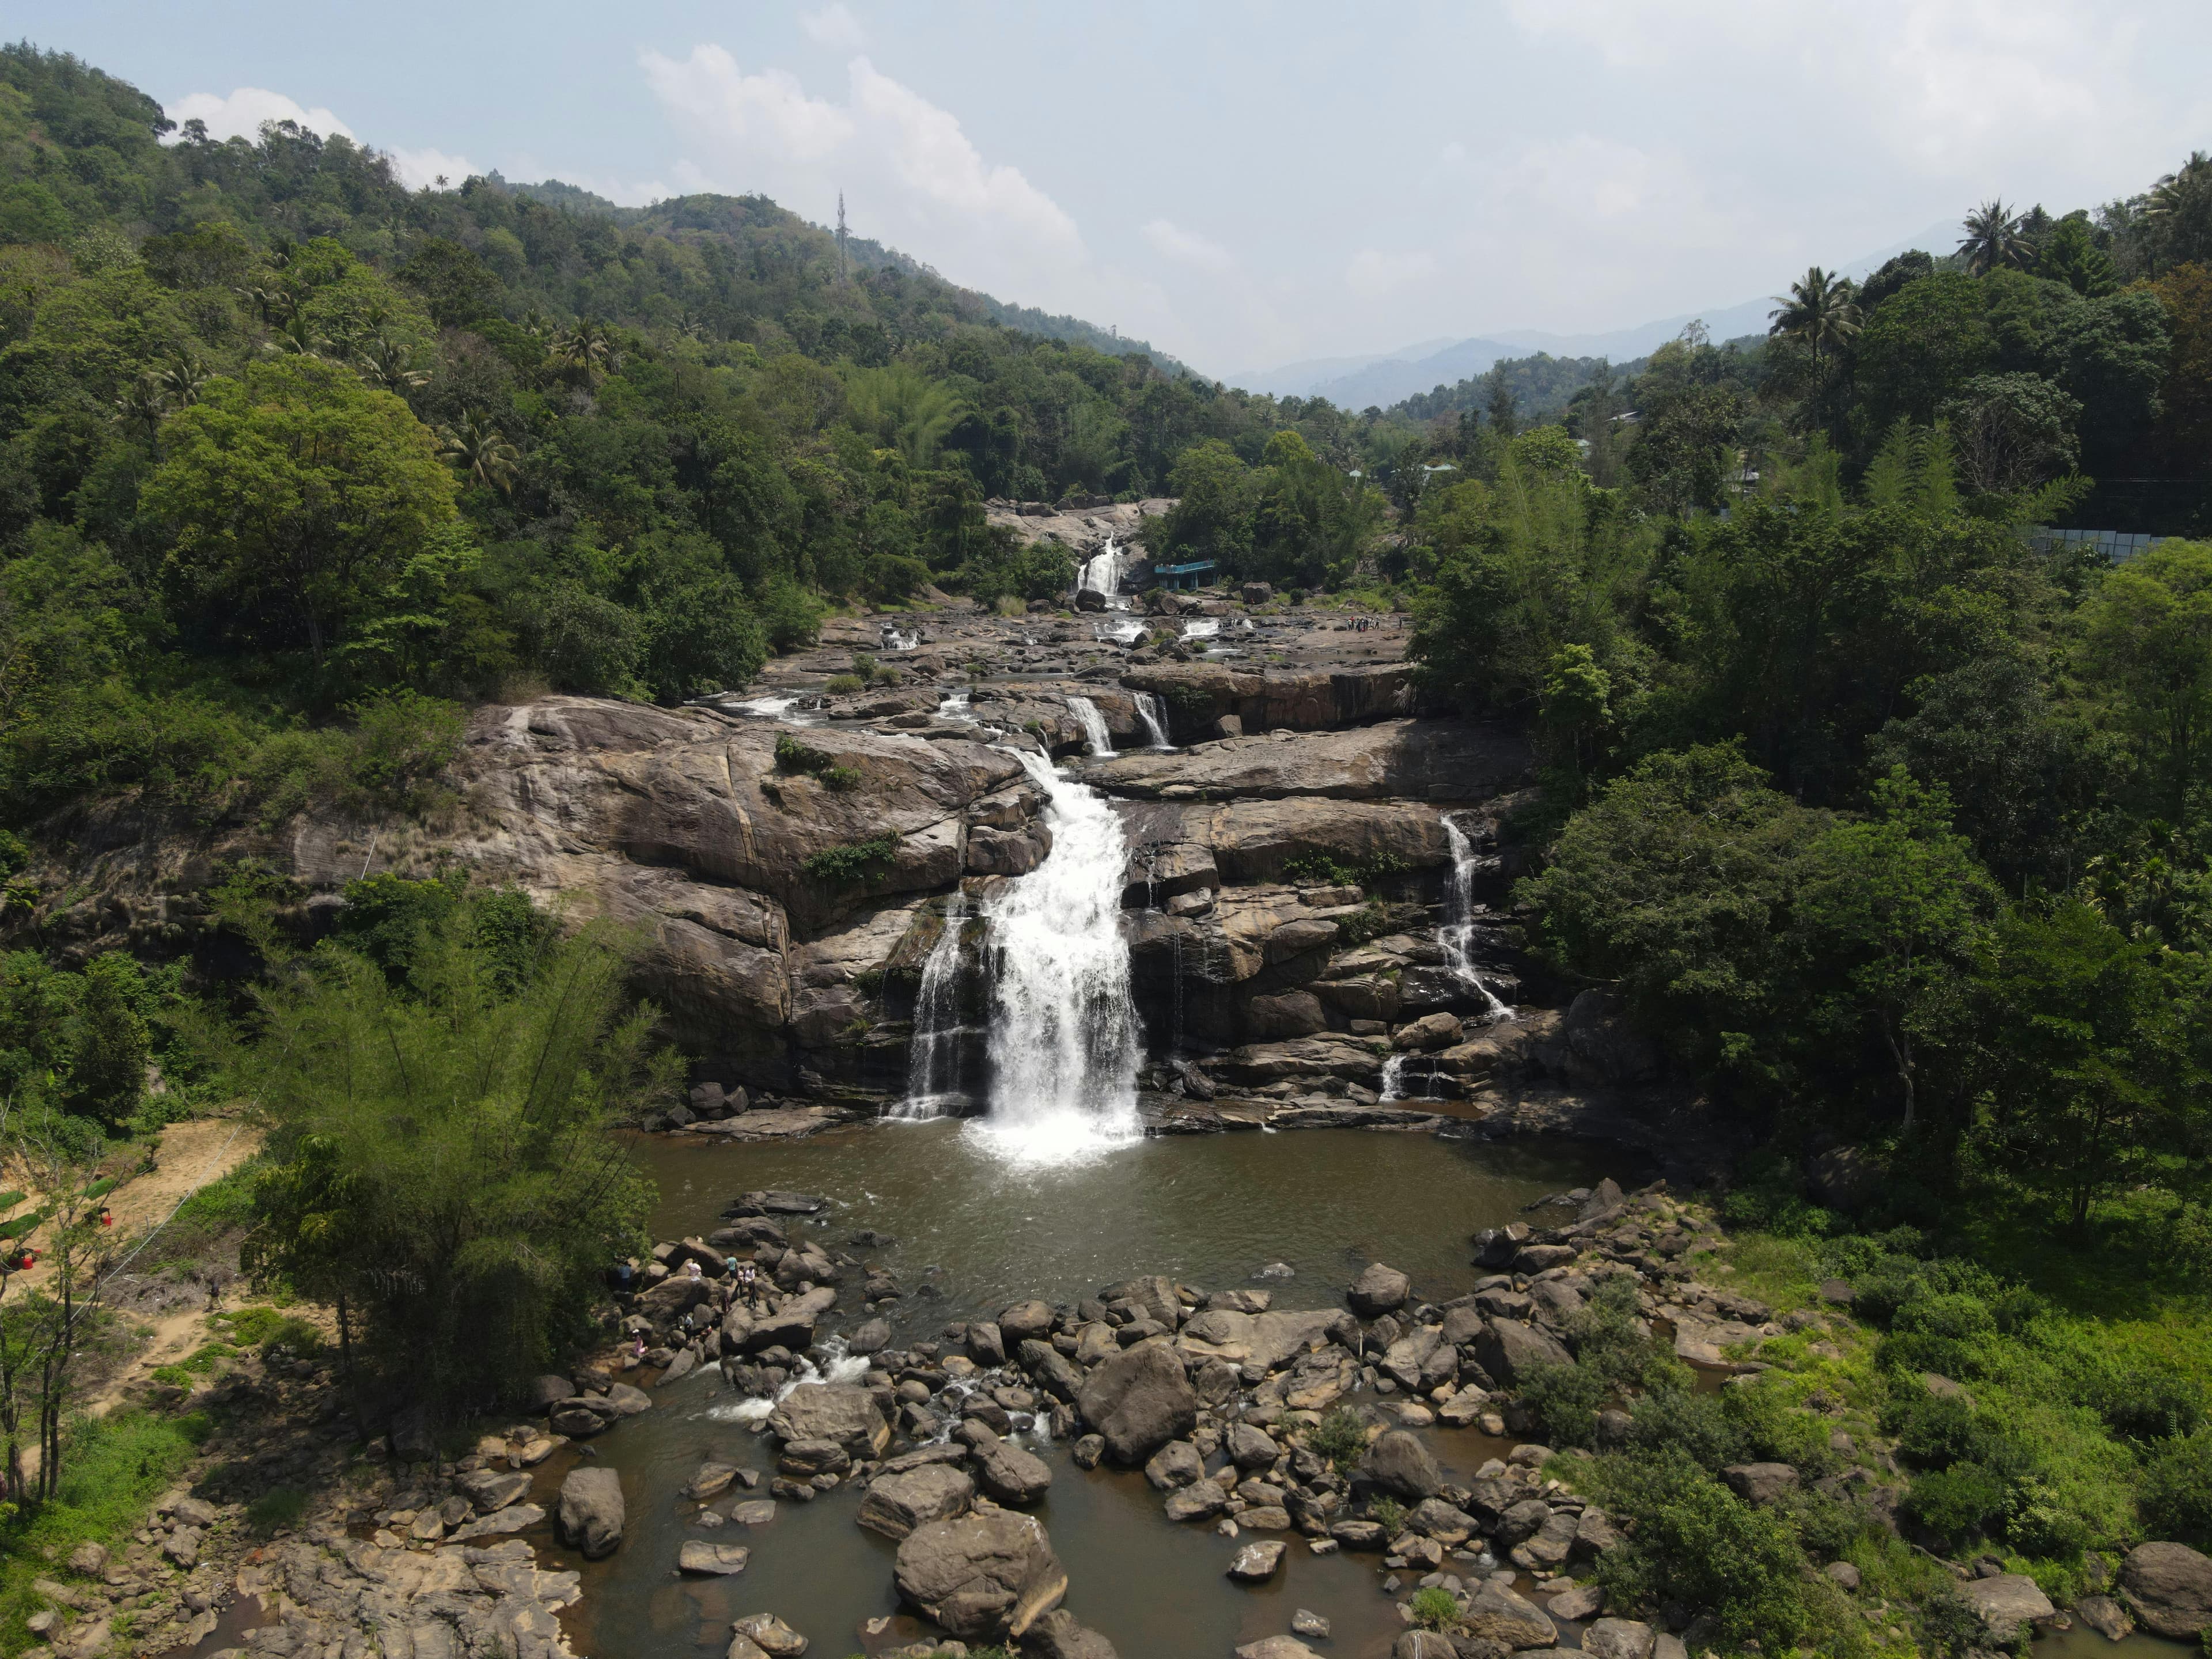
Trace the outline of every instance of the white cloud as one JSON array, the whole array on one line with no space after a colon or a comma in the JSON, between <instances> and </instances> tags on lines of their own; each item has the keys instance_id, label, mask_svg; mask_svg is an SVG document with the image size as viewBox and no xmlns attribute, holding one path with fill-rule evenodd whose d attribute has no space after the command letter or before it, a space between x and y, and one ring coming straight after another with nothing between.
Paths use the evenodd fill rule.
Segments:
<instances>
[{"instance_id":1,"label":"white cloud","mask_svg":"<svg viewBox=\"0 0 2212 1659\"><path fill-rule=\"evenodd\" d=\"M254 140L263 122L289 120L324 136L355 137L351 130L326 107L306 108L288 96L265 88L240 86L225 98L209 93L192 93L165 109L165 113L179 125L193 118L204 122L210 137L219 141L237 136Z\"/></svg>"},{"instance_id":2,"label":"white cloud","mask_svg":"<svg viewBox=\"0 0 2212 1659\"><path fill-rule=\"evenodd\" d=\"M1395 253L1366 247L1354 255L1346 273L1346 283L1357 294L1366 299L1380 299L1427 283L1437 274L1439 264L1433 253L1419 250Z\"/></svg>"},{"instance_id":3,"label":"white cloud","mask_svg":"<svg viewBox=\"0 0 2212 1659\"><path fill-rule=\"evenodd\" d=\"M640 58L648 87L690 139L691 151L672 170L684 189L763 192L817 222L828 222L842 191L856 231L926 260L955 281L1019 303L1069 311L1142 335L1158 327L1167 313L1160 291L1093 258L1073 216L1015 166L983 156L957 116L858 56L848 62L843 96L815 96L789 71L772 68L746 73L725 48L706 43L679 60L648 50Z\"/></svg>"},{"instance_id":4,"label":"white cloud","mask_svg":"<svg viewBox=\"0 0 2212 1659\"><path fill-rule=\"evenodd\" d=\"M1160 255L1174 262L1216 273L1230 270L1235 262L1229 251L1199 234L1183 228L1164 218L1155 218L1141 227L1141 235Z\"/></svg>"},{"instance_id":5,"label":"white cloud","mask_svg":"<svg viewBox=\"0 0 2212 1659\"><path fill-rule=\"evenodd\" d=\"M418 149L396 149L390 151L395 172L410 189L434 188L441 176L450 187L459 187L466 179L482 171L464 156L443 152L431 147Z\"/></svg>"},{"instance_id":6,"label":"white cloud","mask_svg":"<svg viewBox=\"0 0 2212 1659\"><path fill-rule=\"evenodd\" d=\"M800 14L801 27L806 34L817 44L837 50L858 50L868 44L866 31L845 4L834 0L832 4Z\"/></svg>"}]
</instances>

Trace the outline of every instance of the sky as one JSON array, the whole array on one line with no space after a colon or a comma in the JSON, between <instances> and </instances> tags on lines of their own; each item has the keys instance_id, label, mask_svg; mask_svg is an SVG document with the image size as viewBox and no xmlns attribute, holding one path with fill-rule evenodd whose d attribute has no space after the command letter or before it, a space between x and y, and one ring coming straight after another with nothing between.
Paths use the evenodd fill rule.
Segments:
<instances>
[{"instance_id":1,"label":"sky","mask_svg":"<svg viewBox=\"0 0 2212 1659\"><path fill-rule=\"evenodd\" d=\"M1997 197L2063 211L2138 191L2212 139L2212 5L2189 0L1411 0L1387 7L1242 0L745 3L339 3L10 0L9 35L77 54L222 134L280 115L387 150L413 184L496 170L515 181L556 177L632 205L689 191L759 191L827 224L842 190L854 230L902 249L963 285L1141 336L1212 374L1511 330L1591 333L1773 293L1814 262L1838 266Z\"/></svg>"}]
</instances>

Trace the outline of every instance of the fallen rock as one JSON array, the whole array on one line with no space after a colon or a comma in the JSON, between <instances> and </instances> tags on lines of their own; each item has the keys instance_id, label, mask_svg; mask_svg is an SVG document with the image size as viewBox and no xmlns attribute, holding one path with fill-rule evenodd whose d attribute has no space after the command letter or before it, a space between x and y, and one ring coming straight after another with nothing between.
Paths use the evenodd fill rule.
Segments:
<instances>
[{"instance_id":1,"label":"fallen rock","mask_svg":"<svg viewBox=\"0 0 2212 1659\"><path fill-rule=\"evenodd\" d=\"M1000 1512L929 1522L915 1529L899 1546L894 1568L896 1586L902 1598L952 1636L965 1641L998 1641L1023 1636L1042 1614L1057 1606L1066 1590L1066 1576L1042 1526L1030 1516Z\"/></svg>"},{"instance_id":2,"label":"fallen rock","mask_svg":"<svg viewBox=\"0 0 2212 1659\"><path fill-rule=\"evenodd\" d=\"M1191 1441L1176 1440L1164 1446L1145 1464L1144 1472L1148 1481L1158 1490L1167 1493L1192 1485L1205 1477L1204 1461ZM1264 1462L1273 1463L1273 1440L1268 1440L1270 1454Z\"/></svg>"},{"instance_id":3,"label":"fallen rock","mask_svg":"<svg viewBox=\"0 0 2212 1659\"><path fill-rule=\"evenodd\" d=\"M1382 1263L1373 1263L1367 1267L1356 1278L1346 1296L1352 1308L1364 1318L1374 1319L1403 1306L1412 1289L1408 1275Z\"/></svg>"},{"instance_id":4,"label":"fallen rock","mask_svg":"<svg viewBox=\"0 0 2212 1659\"><path fill-rule=\"evenodd\" d=\"M1582 1640L1582 1650L1592 1659L1652 1659L1657 1634L1650 1625L1613 1617L1597 1620L1584 1631Z\"/></svg>"},{"instance_id":5,"label":"fallen rock","mask_svg":"<svg viewBox=\"0 0 2212 1659\"><path fill-rule=\"evenodd\" d=\"M1533 1364L1573 1364L1572 1355L1542 1328L1507 1319L1492 1319L1475 1342L1476 1362L1498 1383L1510 1387L1518 1385L1523 1369Z\"/></svg>"},{"instance_id":6,"label":"fallen rock","mask_svg":"<svg viewBox=\"0 0 2212 1659\"><path fill-rule=\"evenodd\" d=\"M680 1573L703 1576L732 1576L744 1571L750 1559L750 1549L745 1546L696 1540L684 1541L679 1551L678 1567Z\"/></svg>"},{"instance_id":7,"label":"fallen rock","mask_svg":"<svg viewBox=\"0 0 2212 1659\"><path fill-rule=\"evenodd\" d=\"M1462 1620L1472 1635L1500 1643L1510 1649L1547 1648L1556 1644L1557 1628L1547 1614L1510 1588L1493 1581L1484 1583L1471 1599Z\"/></svg>"},{"instance_id":8,"label":"fallen rock","mask_svg":"<svg viewBox=\"0 0 2212 1659\"><path fill-rule=\"evenodd\" d=\"M1304 1642L1288 1635L1276 1635L1237 1647L1235 1650L1237 1659L1322 1659L1321 1656Z\"/></svg>"},{"instance_id":9,"label":"fallen rock","mask_svg":"<svg viewBox=\"0 0 2212 1659\"><path fill-rule=\"evenodd\" d=\"M1038 1617L1022 1640L1024 1659L1033 1655L1036 1659L1119 1659L1115 1648L1102 1633L1085 1628L1065 1608L1055 1608Z\"/></svg>"},{"instance_id":10,"label":"fallen rock","mask_svg":"<svg viewBox=\"0 0 2212 1659\"><path fill-rule=\"evenodd\" d=\"M1196 1425L1199 1401L1174 1350L1157 1343L1129 1348L1097 1366L1083 1382L1076 1401L1085 1421L1103 1437L1108 1451L1121 1464L1140 1465L1167 1442L1189 1434Z\"/></svg>"},{"instance_id":11,"label":"fallen rock","mask_svg":"<svg viewBox=\"0 0 2212 1659\"><path fill-rule=\"evenodd\" d=\"M1288 1546L1279 1540L1267 1540L1246 1545L1233 1559L1224 1575L1238 1582L1254 1583L1263 1582L1273 1577L1281 1567Z\"/></svg>"},{"instance_id":12,"label":"fallen rock","mask_svg":"<svg viewBox=\"0 0 2212 1659\"><path fill-rule=\"evenodd\" d=\"M562 1480L555 1516L556 1533L562 1541L592 1560L611 1555L620 1543L626 1520L626 1509L617 1472L611 1468L589 1465L571 1470Z\"/></svg>"},{"instance_id":13,"label":"fallen rock","mask_svg":"<svg viewBox=\"0 0 2212 1659\"><path fill-rule=\"evenodd\" d=\"M2140 1545L2124 1559L2119 1583L2141 1625L2155 1634L2174 1639L2192 1640L2212 1624L2212 1559L2178 1542L2160 1541Z\"/></svg>"},{"instance_id":14,"label":"fallen rock","mask_svg":"<svg viewBox=\"0 0 2212 1659\"><path fill-rule=\"evenodd\" d=\"M1576 1584L1548 1598L1547 1608L1549 1616L1556 1621L1580 1621L1590 1619L1603 1606L1603 1591L1597 1584Z\"/></svg>"},{"instance_id":15,"label":"fallen rock","mask_svg":"<svg viewBox=\"0 0 2212 1659\"><path fill-rule=\"evenodd\" d=\"M1359 1466L1360 1476L1398 1497L1417 1503L1435 1495L1443 1484L1442 1472L1425 1444L1409 1431L1394 1430L1384 1432L1370 1446Z\"/></svg>"},{"instance_id":16,"label":"fallen rock","mask_svg":"<svg viewBox=\"0 0 2212 1659\"><path fill-rule=\"evenodd\" d=\"M1042 1500L1052 1482L1051 1469L1041 1458L995 1435L974 1448L977 1483L994 1500L1004 1504L1024 1506Z\"/></svg>"},{"instance_id":17,"label":"fallen rock","mask_svg":"<svg viewBox=\"0 0 2212 1659\"><path fill-rule=\"evenodd\" d=\"M2004 1573L1990 1577L1970 1580L1960 1585L1959 1593L1978 1614L1993 1639L2007 1645L2016 1640L2034 1620L2049 1618L2057 1609L2032 1577L2023 1574Z\"/></svg>"},{"instance_id":18,"label":"fallen rock","mask_svg":"<svg viewBox=\"0 0 2212 1659\"><path fill-rule=\"evenodd\" d=\"M2089 1628L2113 1643L2123 1640L2135 1630L2134 1621L2118 1602L2108 1595L2097 1595L2082 1597L2071 1610L2075 1617Z\"/></svg>"},{"instance_id":19,"label":"fallen rock","mask_svg":"<svg viewBox=\"0 0 2212 1659\"><path fill-rule=\"evenodd\" d=\"M890 1539L902 1540L921 1525L963 1515L971 1505L976 1486L968 1474L945 1463L933 1463L902 1473L883 1476L871 1483L862 1498L856 1518L858 1524Z\"/></svg>"},{"instance_id":20,"label":"fallen rock","mask_svg":"<svg viewBox=\"0 0 2212 1659\"><path fill-rule=\"evenodd\" d=\"M809 1641L775 1613L757 1613L736 1620L732 1627L734 1633L750 1641L772 1659L796 1659L807 1650Z\"/></svg>"},{"instance_id":21,"label":"fallen rock","mask_svg":"<svg viewBox=\"0 0 2212 1659\"><path fill-rule=\"evenodd\" d=\"M1228 1494L1218 1482L1209 1479L1201 1480L1170 1494L1164 1504L1164 1513L1170 1521L1180 1522L1208 1518L1218 1513L1227 1505Z\"/></svg>"},{"instance_id":22,"label":"fallen rock","mask_svg":"<svg viewBox=\"0 0 2212 1659\"><path fill-rule=\"evenodd\" d=\"M1771 1504L1800 1486L1802 1479L1799 1470L1788 1463L1762 1462L1727 1467L1723 1472L1724 1481L1744 1501L1759 1505Z\"/></svg>"},{"instance_id":23,"label":"fallen rock","mask_svg":"<svg viewBox=\"0 0 2212 1659\"><path fill-rule=\"evenodd\" d=\"M855 1460L878 1457L889 1443L890 1429L873 1396L867 1390L846 1383L801 1383L780 1403L768 1420L770 1430L784 1441L828 1440L836 1441Z\"/></svg>"}]
</instances>

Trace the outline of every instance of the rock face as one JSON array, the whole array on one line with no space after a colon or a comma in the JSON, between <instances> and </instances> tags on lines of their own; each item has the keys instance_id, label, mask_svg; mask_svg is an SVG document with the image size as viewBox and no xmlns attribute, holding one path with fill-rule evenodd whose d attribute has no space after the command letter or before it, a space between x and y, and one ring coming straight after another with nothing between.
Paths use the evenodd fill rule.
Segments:
<instances>
[{"instance_id":1,"label":"rock face","mask_svg":"<svg viewBox=\"0 0 2212 1659\"><path fill-rule=\"evenodd\" d=\"M1111 1455L1122 1464L1140 1465L1168 1442L1188 1435L1196 1425L1199 1401L1174 1350L1164 1346L1147 1344L1132 1347L1097 1365L1085 1379L1076 1401L1085 1420L1103 1437Z\"/></svg>"},{"instance_id":2,"label":"rock face","mask_svg":"<svg viewBox=\"0 0 2212 1659\"><path fill-rule=\"evenodd\" d=\"M611 1468L589 1466L573 1469L563 1478L556 1513L556 1530L562 1540L589 1559L599 1559L612 1553L621 1540L626 1521L626 1509L618 1474Z\"/></svg>"},{"instance_id":3,"label":"rock face","mask_svg":"<svg viewBox=\"0 0 2212 1659\"><path fill-rule=\"evenodd\" d=\"M945 1463L933 1463L903 1473L881 1476L869 1486L858 1509L857 1524L894 1540L902 1540L921 1525L959 1516L968 1510L975 1495L975 1483L966 1474Z\"/></svg>"},{"instance_id":4,"label":"rock face","mask_svg":"<svg viewBox=\"0 0 2212 1659\"><path fill-rule=\"evenodd\" d=\"M1191 790L1202 799L1274 799L1289 796L1360 800L1395 797L1483 799L1498 793L1528 771L1530 754L1522 741L1504 732L1457 722L1403 720L1340 731L1315 732L1285 740L1259 735L1218 741L1184 755L1127 753L1094 769L1091 776L1111 794L1156 799L1167 789Z\"/></svg>"},{"instance_id":5,"label":"rock face","mask_svg":"<svg viewBox=\"0 0 2212 1659\"><path fill-rule=\"evenodd\" d=\"M1187 740L1186 726L1208 725L1225 715L1237 719L1246 730L1308 729L1348 724L1409 713L1414 702L1410 671L1399 664L1356 667L1333 672L1243 672L1214 665L1164 665L1132 670L1122 678L1130 688L1158 693L1176 711L1176 735Z\"/></svg>"},{"instance_id":6,"label":"rock face","mask_svg":"<svg viewBox=\"0 0 2212 1659\"><path fill-rule=\"evenodd\" d=\"M1509 1319L1493 1319L1475 1344L1477 1362L1498 1382L1510 1387L1519 1382L1524 1368L1534 1364L1573 1364L1572 1355L1542 1328Z\"/></svg>"},{"instance_id":7,"label":"rock face","mask_svg":"<svg viewBox=\"0 0 2212 1659\"><path fill-rule=\"evenodd\" d=\"M2142 1626L2160 1636L2185 1640L2192 1639L2212 1625L2212 1559L2177 1542L2150 1542L2138 1547L2124 1559L2120 1583Z\"/></svg>"},{"instance_id":8,"label":"rock face","mask_svg":"<svg viewBox=\"0 0 2212 1659\"><path fill-rule=\"evenodd\" d=\"M1042 1526L1030 1517L1001 1512L931 1522L918 1528L900 1544L894 1566L895 1583L902 1597L950 1634L966 1642L994 1642L1023 1636L1041 1616L1057 1607L1066 1589L1066 1577Z\"/></svg>"}]
</instances>

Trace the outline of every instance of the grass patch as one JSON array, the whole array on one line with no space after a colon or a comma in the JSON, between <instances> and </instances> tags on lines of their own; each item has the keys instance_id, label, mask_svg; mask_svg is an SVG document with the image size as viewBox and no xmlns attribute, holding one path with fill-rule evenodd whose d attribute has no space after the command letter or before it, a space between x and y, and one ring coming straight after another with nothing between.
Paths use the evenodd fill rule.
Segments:
<instances>
[{"instance_id":1,"label":"grass patch","mask_svg":"<svg viewBox=\"0 0 2212 1659\"><path fill-rule=\"evenodd\" d=\"M92 1540L118 1550L143 1522L149 1505L176 1478L210 1427L202 1413L170 1420L137 1410L118 1410L104 1419L78 1418L66 1430L62 1487L57 1499L31 1516L11 1511L0 1522L0 1653L16 1654L34 1643L22 1621L46 1603L31 1587L35 1577L59 1576L68 1556L79 1544Z\"/></svg>"},{"instance_id":2,"label":"grass patch","mask_svg":"<svg viewBox=\"0 0 2212 1659\"><path fill-rule=\"evenodd\" d=\"M212 1316L215 1321L227 1325L233 1340L242 1348L255 1348L264 1353L278 1346L295 1354L311 1353L321 1346L322 1334L316 1326L301 1317L265 1306L255 1306Z\"/></svg>"},{"instance_id":3,"label":"grass patch","mask_svg":"<svg viewBox=\"0 0 2212 1659\"><path fill-rule=\"evenodd\" d=\"M226 1242L244 1233L252 1222L253 1189L259 1162L257 1158L201 1188L186 1200L140 1259L138 1266L148 1273L187 1270L204 1263L222 1249Z\"/></svg>"},{"instance_id":4,"label":"grass patch","mask_svg":"<svg viewBox=\"0 0 2212 1659\"><path fill-rule=\"evenodd\" d=\"M779 736L775 750L776 766L780 771L816 777L831 790L842 793L856 788L863 781L863 775L855 769L841 766L831 756L786 733Z\"/></svg>"},{"instance_id":5,"label":"grass patch","mask_svg":"<svg viewBox=\"0 0 2212 1659\"><path fill-rule=\"evenodd\" d=\"M811 878L835 884L846 884L865 879L872 866L889 863L895 855L899 843L897 836L889 833L861 842L838 844L811 854L802 860L802 868Z\"/></svg>"},{"instance_id":6,"label":"grass patch","mask_svg":"<svg viewBox=\"0 0 2212 1659\"><path fill-rule=\"evenodd\" d=\"M305 1512L307 1500L306 1493L290 1487L275 1487L252 1501L247 1507L247 1521L257 1535L266 1537L277 1531L296 1526Z\"/></svg>"}]
</instances>

